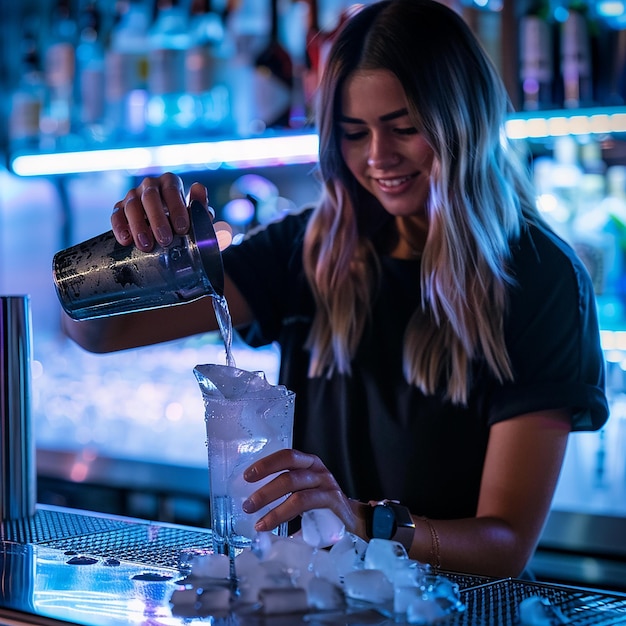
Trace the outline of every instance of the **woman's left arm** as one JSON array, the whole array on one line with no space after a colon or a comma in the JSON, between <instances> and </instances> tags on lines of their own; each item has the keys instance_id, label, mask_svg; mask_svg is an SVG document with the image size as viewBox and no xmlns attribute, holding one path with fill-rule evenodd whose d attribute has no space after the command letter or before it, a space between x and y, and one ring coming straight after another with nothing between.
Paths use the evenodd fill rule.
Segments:
<instances>
[{"instance_id":1,"label":"woman's left arm","mask_svg":"<svg viewBox=\"0 0 626 626\"><path fill-rule=\"evenodd\" d=\"M527 565L537 545L548 514L562 465L571 426L569 411L563 409L534 412L496 423L491 428L482 477L476 518L460 520L432 520L438 538L441 567L448 570L501 577L519 576Z\"/></svg>"}]
</instances>

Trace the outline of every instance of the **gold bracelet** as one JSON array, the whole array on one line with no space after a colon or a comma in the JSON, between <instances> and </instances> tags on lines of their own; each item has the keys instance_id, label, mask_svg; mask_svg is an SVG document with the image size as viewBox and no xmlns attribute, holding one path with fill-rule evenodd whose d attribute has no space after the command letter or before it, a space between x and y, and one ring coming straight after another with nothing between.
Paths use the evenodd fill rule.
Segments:
<instances>
[{"instance_id":1,"label":"gold bracelet","mask_svg":"<svg viewBox=\"0 0 626 626\"><path fill-rule=\"evenodd\" d=\"M424 517L420 517L420 519L426 523L429 529L431 537L431 549L430 554L431 560L430 562L434 569L438 570L441 568L440 553L440 541L439 536L435 528L430 519Z\"/></svg>"}]
</instances>

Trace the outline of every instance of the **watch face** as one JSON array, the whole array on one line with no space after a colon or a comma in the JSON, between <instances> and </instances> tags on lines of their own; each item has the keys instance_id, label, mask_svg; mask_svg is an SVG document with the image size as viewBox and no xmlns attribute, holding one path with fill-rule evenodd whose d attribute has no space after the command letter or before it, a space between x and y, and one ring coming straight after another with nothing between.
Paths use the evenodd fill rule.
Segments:
<instances>
[{"instance_id":1,"label":"watch face","mask_svg":"<svg viewBox=\"0 0 626 626\"><path fill-rule=\"evenodd\" d=\"M395 514L392 508L384 505L379 505L374 507L372 515L372 537L377 538L390 540L394 536L396 524Z\"/></svg>"}]
</instances>

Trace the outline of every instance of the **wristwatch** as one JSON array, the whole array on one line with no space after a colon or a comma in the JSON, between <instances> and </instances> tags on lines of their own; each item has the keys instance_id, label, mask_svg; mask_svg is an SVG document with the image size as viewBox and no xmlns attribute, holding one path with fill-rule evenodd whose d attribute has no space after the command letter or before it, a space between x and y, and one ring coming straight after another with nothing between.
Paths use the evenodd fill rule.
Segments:
<instances>
[{"instance_id":1,"label":"wristwatch","mask_svg":"<svg viewBox=\"0 0 626 626\"><path fill-rule=\"evenodd\" d=\"M408 508L401 505L398 501L392 500L385 500L377 502L370 502L372 509L368 516L367 525L367 534L370 539L375 538L387 539L401 543L408 552L412 544L415 530L415 524Z\"/></svg>"}]
</instances>

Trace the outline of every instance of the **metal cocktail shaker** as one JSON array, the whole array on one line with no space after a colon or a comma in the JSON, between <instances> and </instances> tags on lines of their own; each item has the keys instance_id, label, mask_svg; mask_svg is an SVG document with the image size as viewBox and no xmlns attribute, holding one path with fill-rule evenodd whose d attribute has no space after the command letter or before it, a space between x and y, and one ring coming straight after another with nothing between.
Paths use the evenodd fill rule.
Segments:
<instances>
[{"instance_id":1,"label":"metal cocktail shaker","mask_svg":"<svg viewBox=\"0 0 626 626\"><path fill-rule=\"evenodd\" d=\"M82 320L169 306L194 300L206 295L223 297L224 278L221 254L210 214L200 202L194 200L190 206L191 229L187 235L174 237L173 243L166 247L156 245L151 252L143 252L133 245L123 246L117 242L112 230L57 253L53 261L53 276L58 297L66 313L75 320Z\"/></svg>"},{"instance_id":2,"label":"metal cocktail shaker","mask_svg":"<svg viewBox=\"0 0 626 626\"><path fill-rule=\"evenodd\" d=\"M32 355L30 300L29 296L0 296L0 508L1 520L18 519L34 515L36 502L36 467L35 444L32 428L31 403L31 353Z\"/></svg>"}]
</instances>

